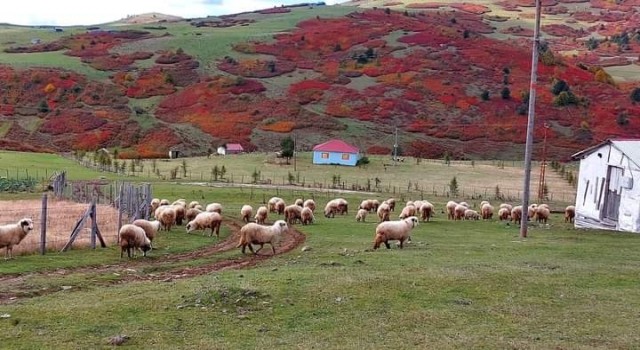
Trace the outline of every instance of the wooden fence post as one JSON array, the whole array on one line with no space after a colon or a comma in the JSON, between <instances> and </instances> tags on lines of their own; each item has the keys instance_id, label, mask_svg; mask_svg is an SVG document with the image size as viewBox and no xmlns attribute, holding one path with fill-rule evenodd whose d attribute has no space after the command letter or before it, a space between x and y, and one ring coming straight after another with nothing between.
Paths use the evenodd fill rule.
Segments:
<instances>
[{"instance_id":1,"label":"wooden fence post","mask_svg":"<svg viewBox=\"0 0 640 350\"><path fill-rule=\"evenodd\" d=\"M91 248L95 250L96 246L96 233L94 229L96 220L96 204L95 199L94 199L90 207L90 214L89 214L92 221L92 228L91 232L90 239Z\"/></svg>"},{"instance_id":2,"label":"wooden fence post","mask_svg":"<svg viewBox=\"0 0 640 350\"><path fill-rule=\"evenodd\" d=\"M40 251L41 255L45 255L46 251L46 238L47 216L47 195L48 194L44 193L42 198L41 217L41 232L40 247Z\"/></svg>"}]
</instances>

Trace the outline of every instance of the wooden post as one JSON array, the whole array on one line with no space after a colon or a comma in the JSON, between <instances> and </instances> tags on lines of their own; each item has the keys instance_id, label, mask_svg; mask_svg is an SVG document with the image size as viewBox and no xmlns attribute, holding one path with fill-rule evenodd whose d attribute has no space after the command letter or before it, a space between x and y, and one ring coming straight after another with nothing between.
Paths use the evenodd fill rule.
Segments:
<instances>
[{"instance_id":1,"label":"wooden post","mask_svg":"<svg viewBox=\"0 0 640 350\"><path fill-rule=\"evenodd\" d=\"M118 204L118 217L117 226L118 236L117 241L119 244L120 240L119 233L120 229L122 226L122 214L123 194L123 184L121 184L120 187L119 191Z\"/></svg>"},{"instance_id":2,"label":"wooden post","mask_svg":"<svg viewBox=\"0 0 640 350\"><path fill-rule=\"evenodd\" d=\"M94 203L92 210L91 216L92 222L92 228L91 228L93 240L94 242L92 243L94 250L95 248L95 237L97 237L99 241L102 248L106 248L106 244L103 238L97 225L97 207Z\"/></svg>"},{"instance_id":3,"label":"wooden post","mask_svg":"<svg viewBox=\"0 0 640 350\"><path fill-rule=\"evenodd\" d=\"M95 250L96 246L96 233L94 229L96 220L96 204L95 199L94 199L90 207L90 212L89 214L92 221L92 227L90 240L91 248Z\"/></svg>"},{"instance_id":4,"label":"wooden post","mask_svg":"<svg viewBox=\"0 0 640 350\"><path fill-rule=\"evenodd\" d=\"M46 251L46 238L47 216L47 195L48 194L44 193L42 198L41 217L41 232L40 247L40 251L41 255L45 255Z\"/></svg>"}]
</instances>

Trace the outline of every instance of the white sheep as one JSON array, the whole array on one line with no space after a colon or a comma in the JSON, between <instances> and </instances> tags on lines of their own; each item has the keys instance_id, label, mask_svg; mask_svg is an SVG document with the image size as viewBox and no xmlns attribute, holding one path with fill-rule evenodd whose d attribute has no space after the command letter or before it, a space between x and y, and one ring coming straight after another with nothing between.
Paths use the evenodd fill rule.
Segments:
<instances>
[{"instance_id":1,"label":"white sheep","mask_svg":"<svg viewBox=\"0 0 640 350\"><path fill-rule=\"evenodd\" d=\"M170 231L172 227L176 220L176 211L173 206L165 205L166 206L161 206L156 209L155 216L158 221L160 221L162 228L167 231Z\"/></svg>"},{"instance_id":2,"label":"white sheep","mask_svg":"<svg viewBox=\"0 0 640 350\"><path fill-rule=\"evenodd\" d=\"M150 215L155 213L155 211L160 205L160 199L156 198L153 198L150 203L150 212L149 210Z\"/></svg>"},{"instance_id":3,"label":"white sheep","mask_svg":"<svg viewBox=\"0 0 640 350\"><path fill-rule=\"evenodd\" d=\"M249 205L243 205L240 212L241 214L241 219L246 222L250 222L250 220L253 215L253 208Z\"/></svg>"},{"instance_id":4,"label":"white sheep","mask_svg":"<svg viewBox=\"0 0 640 350\"><path fill-rule=\"evenodd\" d=\"M182 225L183 221L185 218L186 212L185 205L181 204L181 202L176 203L178 204L172 204L170 207L174 209L176 214L175 217L175 224L178 225Z\"/></svg>"},{"instance_id":5,"label":"white sheep","mask_svg":"<svg viewBox=\"0 0 640 350\"><path fill-rule=\"evenodd\" d=\"M488 220L492 219L494 211L494 207L489 203L487 202L481 205L481 215L483 220Z\"/></svg>"},{"instance_id":6,"label":"white sheep","mask_svg":"<svg viewBox=\"0 0 640 350\"><path fill-rule=\"evenodd\" d=\"M537 222L546 224L550 215L550 211L548 207L543 205L539 205L535 210L535 212L534 217Z\"/></svg>"},{"instance_id":7,"label":"white sheep","mask_svg":"<svg viewBox=\"0 0 640 350\"><path fill-rule=\"evenodd\" d=\"M522 205L518 205L518 206L513 207L511 211L511 218L514 223L521 224L521 222L523 215L523 210Z\"/></svg>"},{"instance_id":8,"label":"white sheep","mask_svg":"<svg viewBox=\"0 0 640 350\"><path fill-rule=\"evenodd\" d=\"M255 218L256 223L260 224L264 224L266 221L268 215L268 211L267 207L263 206L262 206L257 209L256 214L254 218Z\"/></svg>"},{"instance_id":9,"label":"white sheep","mask_svg":"<svg viewBox=\"0 0 640 350\"><path fill-rule=\"evenodd\" d=\"M464 213L464 219L467 220L479 220L480 216L480 215L477 211L470 209L466 209Z\"/></svg>"},{"instance_id":10,"label":"white sheep","mask_svg":"<svg viewBox=\"0 0 640 350\"><path fill-rule=\"evenodd\" d=\"M448 215L448 219L451 220L455 220L456 216L455 215L455 209L458 204L457 202L453 201L448 201L446 205L446 207Z\"/></svg>"},{"instance_id":11,"label":"white sheep","mask_svg":"<svg viewBox=\"0 0 640 350\"><path fill-rule=\"evenodd\" d=\"M377 212L377 214L380 222L387 221L391 220L390 219L390 211L391 211L390 207L388 203L383 203L378 207Z\"/></svg>"},{"instance_id":12,"label":"white sheep","mask_svg":"<svg viewBox=\"0 0 640 350\"><path fill-rule=\"evenodd\" d=\"M333 199L337 202L338 206L338 213L342 215L347 214L348 216L348 203L345 199L341 198L335 198L337 199Z\"/></svg>"},{"instance_id":13,"label":"white sheep","mask_svg":"<svg viewBox=\"0 0 640 350\"><path fill-rule=\"evenodd\" d=\"M324 209L324 213L325 217L330 218L334 218L339 209L338 206L338 202L334 201L336 200L332 200L328 202L327 203Z\"/></svg>"},{"instance_id":14,"label":"white sheep","mask_svg":"<svg viewBox=\"0 0 640 350\"><path fill-rule=\"evenodd\" d=\"M286 207L286 204L284 200L280 199L275 204L275 210L279 215L283 215Z\"/></svg>"},{"instance_id":15,"label":"white sheep","mask_svg":"<svg viewBox=\"0 0 640 350\"><path fill-rule=\"evenodd\" d=\"M24 218L13 224L9 224L0 226L0 248L6 248L5 253L5 260L13 258L12 251L14 245L18 245L34 227L32 219L28 218Z\"/></svg>"},{"instance_id":16,"label":"white sheep","mask_svg":"<svg viewBox=\"0 0 640 350\"><path fill-rule=\"evenodd\" d=\"M307 225L313 223L315 220L314 215L311 209L307 207L303 207L301 213L301 220L303 225Z\"/></svg>"},{"instance_id":17,"label":"white sheep","mask_svg":"<svg viewBox=\"0 0 640 350\"><path fill-rule=\"evenodd\" d=\"M514 207L510 204L506 203L501 203L499 207L500 208L507 208L509 211L510 213L513 208Z\"/></svg>"},{"instance_id":18,"label":"white sheep","mask_svg":"<svg viewBox=\"0 0 640 350\"><path fill-rule=\"evenodd\" d=\"M403 244L405 240L409 239L410 232L414 227L418 225L418 217L412 216L402 220L396 221L389 221L383 222L377 225L373 249L378 249L383 242L388 250L390 249L389 240L399 240L399 248L403 248Z\"/></svg>"},{"instance_id":19,"label":"white sheep","mask_svg":"<svg viewBox=\"0 0 640 350\"><path fill-rule=\"evenodd\" d=\"M280 201L284 201L281 198L277 197L271 197L267 203L268 205L269 212L277 212L276 203Z\"/></svg>"},{"instance_id":20,"label":"white sheep","mask_svg":"<svg viewBox=\"0 0 640 350\"><path fill-rule=\"evenodd\" d=\"M195 207L200 206L200 203L198 201L192 201L188 204L187 209L193 208L197 208Z\"/></svg>"},{"instance_id":21,"label":"white sheep","mask_svg":"<svg viewBox=\"0 0 640 350\"><path fill-rule=\"evenodd\" d=\"M469 208L461 204L457 204L454 210L454 219L457 220L462 220L464 217L464 212Z\"/></svg>"},{"instance_id":22,"label":"white sheep","mask_svg":"<svg viewBox=\"0 0 640 350\"><path fill-rule=\"evenodd\" d=\"M575 206L571 205L565 208L565 214L564 219L565 217L565 222L573 223L575 218Z\"/></svg>"},{"instance_id":23,"label":"white sheep","mask_svg":"<svg viewBox=\"0 0 640 350\"><path fill-rule=\"evenodd\" d=\"M420 206L419 211L421 218L423 222L427 220L427 223L434 214L435 209L432 203L431 203L427 201L423 201L422 205Z\"/></svg>"},{"instance_id":24,"label":"white sheep","mask_svg":"<svg viewBox=\"0 0 640 350\"><path fill-rule=\"evenodd\" d=\"M356 221L359 222L361 221L364 222L366 221L366 217L368 213L368 209L362 208L360 209L359 209L356 216L355 217Z\"/></svg>"},{"instance_id":25,"label":"white sheep","mask_svg":"<svg viewBox=\"0 0 640 350\"><path fill-rule=\"evenodd\" d=\"M129 258L135 255L136 250L139 249L143 252L143 256L147 257L146 256L147 252L152 249L151 242L145 233L144 229L135 225L131 224L124 224L119 231L119 244L121 248L121 254L120 258L122 259L125 249Z\"/></svg>"},{"instance_id":26,"label":"white sheep","mask_svg":"<svg viewBox=\"0 0 640 350\"><path fill-rule=\"evenodd\" d=\"M300 207L303 207L304 201L304 200L299 198L294 201L294 204Z\"/></svg>"},{"instance_id":27,"label":"white sheep","mask_svg":"<svg viewBox=\"0 0 640 350\"><path fill-rule=\"evenodd\" d=\"M311 199L307 199L303 204L303 207L307 207L307 208L311 209L312 212L315 212L316 206L316 205L315 201Z\"/></svg>"},{"instance_id":28,"label":"white sheep","mask_svg":"<svg viewBox=\"0 0 640 350\"><path fill-rule=\"evenodd\" d=\"M222 205L219 203L211 203L207 205L205 211L210 212L216 212L220 214L222 214Z\"/></svg>"},{"instance_id":29,"label":"white sheep","mask_svg":"<svg viewBox=\"0 0 640 350\"><path fill-rule=\"evenodd\" d=\"M400 216L398 217L402 219L407 218L413 216L415 216L417 211L416 207L412 204L408 204L410 205L405 206L401 212Z\"/></svg>"},{"instance_id":30,"label":"white sheep","mask_svg":"<svg viewBox=\"0 0 640 350\"><path fill-rule=\"evenodd\" d=\"M191 221L200 213L204 211L200 209L194 207L194 208L188 208L185 214L185 218L187 222Z\"/></svg>"},{"instance_id":31,"label":"white sheep","mask_svg":"<svg viewBox=\"0 0 640 350\"><path fill-rule=\"evenodd\" d=\"M284 209L284 216L287 223L291 224L295 224L297 220L302 221L301 212L302 214L302 207L299 206L295 204L291 204L293 205L286 206Z\"/></svg>"},{"instance_id":32,"label":"white sheep","mask_svg":"<svg viewBox=\"0 0 640 350\"><path fill-rule=\"evenodd\" d=\"M170 205L171 204L168 199L161 199L159 205L160 206Z\"/></svg>"},{"instance_id":33,"label":"white sheep","mask_svg":"<svg viewBox=\"0 0 640 350\"><path fill-rule=\"evenodd\" d=\"M500 220L501 221L505 220L509 220L511 216L511 212L508 208L504 207L505 208L500 208L498 211L498 216Z\"/></svg>"},{"instance_id":34,"label":"white sheep","mask_svg":"<svg viewBox=\"0 0 640 350\"><path fill-rule=\"evenodd\" d=\"M197 215L195 219L187 223L186 228L187 233L197 230L203 230L203 236L206 232L206 229L209 228L211 229L210 237L215 232L217 238L219 238L220 226L221 226L222 218L220 214L216 212L209 212L205 211Z\"/></svg>"},{"instance_id":35,"label":"white sheep","mask_svg":"<svg viewBox=\"0 0 640 350\"><path fill-rule=\"evenodd\" d=\"M141 228L145 231L146 237L150 240L150 244L152 244L161 226L161 222L157 220L150 221L143 219L134 220L132 224Z\"/></svg>"},{"instance_id":36,"label":"white sheep","mask_svg":"<svg viewBox=\"0 0 640 350\"><path fill-rule=\"evenodd\" d=\"M389 198L382 203L386 203L389 207L391 211L395 211L395 208L396 202L395 198Z\"/></svg>"},{"instance_id":37,"label":"white sheep","mask_svg":"<svg viewBox=\"0 0 640 350\"><path fill-rule=\"evenodd\" d=\"M255 255L263 248L264 244L268 243L271 245L274 256L275 253L274 241L282 234L288 231L288 224L283 220L277 220L272 226L264 226L253 223L249 223L243 226L240 231L240 238L237 247L242 249L242 253L245 254L245 248L249 247L250 251ZM254 251L252 245L255 244L259 244L260 248Z\"/></svg>"}]
</instances>

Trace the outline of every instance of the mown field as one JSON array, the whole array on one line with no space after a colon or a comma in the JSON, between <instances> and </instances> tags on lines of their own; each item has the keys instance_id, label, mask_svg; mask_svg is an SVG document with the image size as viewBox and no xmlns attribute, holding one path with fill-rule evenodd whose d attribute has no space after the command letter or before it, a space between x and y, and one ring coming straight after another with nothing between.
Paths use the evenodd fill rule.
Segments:
<instances>
[{"instance_id":1,"label":"mown field","mask_svg":"<svg viewBox=\"0 0 640 350\"><path fill-rule=\"evenodd\" d=\"M191 250L205 249L219 241L214 238L185 234L183 226L161 235L149 257L121 261L116 248L21 256L1 263L0 294L19 293L19 298L0 304L0 344L10 349L109 348L108 338L123 333L130 337L125 346L165 349L295 348L354 349L458 348L579 349L632 349L640 342L636 329L640 296L637 285L640 262L636 253L640 247L638 235L575 229L555 213L547 225L532 224L527 240L519 239L517 226L496 221L450 222L438 210L432 222L422 223L412 233L413 242L403 249L371 250L375 221L370 216L365 224L354 222L354 204L372 195L357 193L342 193L352 205L350 215L329 219L317 215L315 225L295 227L306 235L305 243L290 252L257 261L257 265L243 270L225 269L191 278L182 278L176 271L187 271L222 261L242 258L238 248L190 260L173 260L169 257ZM271 189L217 188L158 181L153 184L155 196L224 203L226 223L231 223L244 202L256 206L275 192ZM33 155L41 166L54 161L87 179L103 176L56 157ZM324 204L325 193L281 189L278 194L288 202L303 194ZM446 198L428 198L441 209ZM228 225L222 231L220 242L231 234ZM27 166L33 161L24 156L18 166ZM171 278L157 279L167 273ZM302 245L312 248L303 252ZM479 200L469 199L473 206Z\"/></svg>"}]
</instances>

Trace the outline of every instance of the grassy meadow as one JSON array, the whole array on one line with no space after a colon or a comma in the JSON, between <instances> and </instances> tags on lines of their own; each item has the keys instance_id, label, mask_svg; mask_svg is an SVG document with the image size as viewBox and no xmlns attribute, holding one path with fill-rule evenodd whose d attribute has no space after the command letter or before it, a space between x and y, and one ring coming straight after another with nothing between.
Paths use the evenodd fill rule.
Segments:
<instances>
[{"instance_id":1,"label":"grassy meadow","mask_svg":"<svg viewBox=\"0 0 640 350\"><path fill-rule=\"evenodd\" d=\"M636 330L640 297L637 285L640 242L638 235L575 229L558 214L553 214L548 225L531 224L528 239L520 239L518 227L497 221L449 222L441 211L448 198L425 196L437 206L436 218L413 229L413 242L402 248L371 250L376 221L372 214L364 224L354 221L355 208L362 198L386 198L387 194L317 192L310 189L214 187L158 180L153 181L154 197L223 203L226 220L239 217L240 206L247 203L255 207L276 193L288 202L298 197L313 198L322 206L328 197L343 196L352 205L349 215L328 219L317 213L313 226L294 225L307 236L304 243L292 251L260 262L254 267L239 270L225 269L191 278L172 278L150 281L154 275L184 268L201 268L218 262L242 257L239 248L186 260L170 260L170 256L215 245L216 237L184 234L184 226L160 234L148 258L121 259L115 246L95 251L76 249L66 253L50 252L46 255L22 255L13 260L0 262L0 294L17 293L21 297L0 305L0 345L10 349L111 348L109 338L122 333L130 337L124 347L153 347L159 349L315 348L332 349L404 349L408 348L633 349L640 340ZM1 151L0 156L17 167L66 168L75 179L92 179L114 175L79 167L74 161L50 155L25 155ZM436 163L449 178L454 170L463 179L481 164L465 167L456 163L449 167ZM506 179L516 176L506 164L504 168L493 166L493 176ZM249 163L249 158L242 158L247 169L261 166L260 162ZM379 170L372 164L368 170L354 169L375 176ZM222 227L221 240L230 235L229 227ZM424 180L429 182L434 171L423 171ZM411 162L397 166L398 177ZM473 207L481 200L467 198ZM269 223L280 217L270 213ZM145 178L126 177L137 182Z\"/></svg>"}]
</instances>

